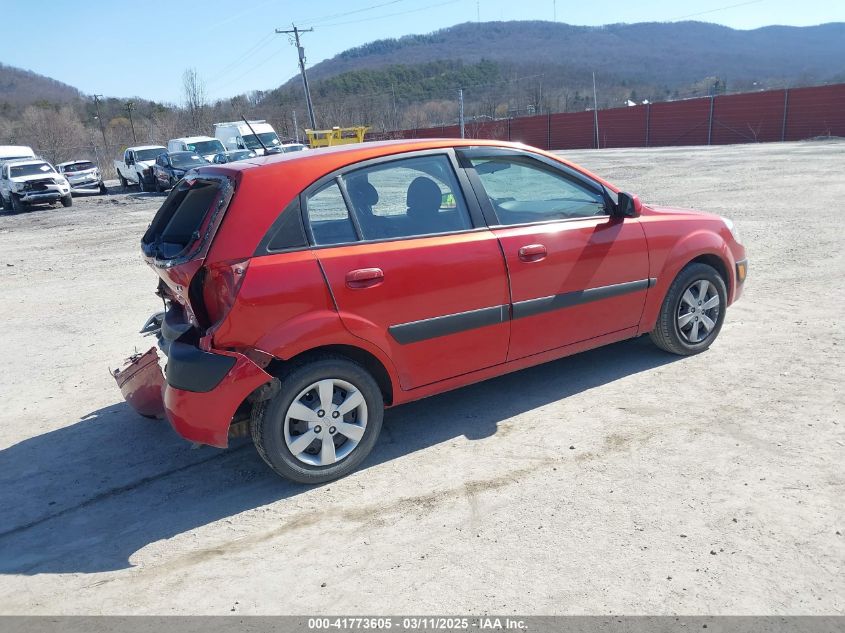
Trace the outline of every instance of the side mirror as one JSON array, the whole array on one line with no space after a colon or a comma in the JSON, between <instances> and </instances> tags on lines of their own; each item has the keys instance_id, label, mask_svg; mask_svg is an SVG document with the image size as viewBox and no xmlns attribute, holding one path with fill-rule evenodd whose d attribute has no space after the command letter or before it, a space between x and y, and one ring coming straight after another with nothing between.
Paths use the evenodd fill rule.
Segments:
<instances>
[{"instance_id":1,"label":"side mirror","mask_svg":"<svg viewBox=\"0 0 845 633\"><path fill-rule=\"evenodd\" d=\"M642 204L639 198L636 194L632 194L625 192L618 192L618 201L615 214L614 215L618 217L637 217L641 214L642 208Z\"/></svg>"}]
</instances>

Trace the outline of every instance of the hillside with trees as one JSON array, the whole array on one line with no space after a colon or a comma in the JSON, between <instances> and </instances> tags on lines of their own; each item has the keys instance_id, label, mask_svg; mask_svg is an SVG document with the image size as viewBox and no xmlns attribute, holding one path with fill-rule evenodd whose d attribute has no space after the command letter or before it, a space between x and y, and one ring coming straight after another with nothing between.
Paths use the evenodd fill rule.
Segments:
<instances>
[{"instance_id":1,"label":"hillside with trees","mask_svg":"<svg viewBox=\"0 0 845 633\"><path fill-rule=\"evenodd\" d=\"M661 101L714 94L845 81L845 24L839 22L810 27L772 26L745 32L702 22L620 24L590 27L535 21L461 24L429 34L374 41L345 51L308 69L318 126L365 124L378 131L456 123L459 89L463 90L467 121L481 121L549 112L580 111L593 107L592 77L595 72L599 108L618 107L630 102ZM158 103L139 97L93 99L60 82L24 70L0 65L0 143L29 143L54 162L79 157L109 159L132 143L162 142L178 136L210 133L214 122L246 117L268 119L284 138L301 137L308 117L300 79L298 75L273 91L254 91L213 102L207 98L203 80L193 68L184 71L180 105Z\"/></svg>"}]
</instances>

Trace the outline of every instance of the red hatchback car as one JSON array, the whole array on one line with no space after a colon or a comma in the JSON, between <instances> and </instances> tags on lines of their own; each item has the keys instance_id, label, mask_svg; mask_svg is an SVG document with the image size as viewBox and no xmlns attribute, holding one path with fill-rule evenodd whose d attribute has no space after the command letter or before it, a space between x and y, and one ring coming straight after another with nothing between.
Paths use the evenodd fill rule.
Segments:
<instances>
[{"instance_id":1,"label":"red hatchback car","mask_svg":"<svg viewBox=\"0 0 845 633\"><path fill-rule=\"evenodd\" d=\"M141 241L144 258L160 277L158 291L167 309L151 318L144 331L156 333L167 360L163 378L153 349L115 374L128 401L144 415L164 414L179 434L194 442L225 448L233 425L249 425L258 452L277 473L301 483L325 482L353 471L374 447L382 425L383 409L647 332L663 350L684 355L705 351L718 335L728 306L740 296L747 269L746 255L729 220L695 211L647 206L593 174L550 153L522 145L472 140L440 140L368 143L200 168L172 190Z\"/></svg>"}]
</instances>

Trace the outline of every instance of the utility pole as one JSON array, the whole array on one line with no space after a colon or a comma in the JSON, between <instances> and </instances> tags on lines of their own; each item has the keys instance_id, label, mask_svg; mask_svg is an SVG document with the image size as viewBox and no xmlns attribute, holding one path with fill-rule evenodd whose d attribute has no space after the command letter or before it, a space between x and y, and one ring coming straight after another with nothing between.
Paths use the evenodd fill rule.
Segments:
<instances>
[{"instance_id":1,"label":"utility pole","mask_svg":"<svg viewBox=\"0 0 845 633\"><path fill-rule=\"evenodd\" d=\"M295 134L295 140L298 144L299 143L299 139L298 126L296 112L295 110L292 111L293 119L293 123Z\"/></svg>"},{"instance_id":2,"label":"utility pole","mask_svg":"<svg viewBox=\"0 0 845 633\"><path fill-rule=\"evenodd\" d=\"M293 24L293 28L289 30L275 29L276 34L293 34L298 54L299 65L307 104L311 128L316 129L315 117L305 67L305 53L304 48L300 43L300 33L311 32L314 28L304 29L299 29Z\"/></svg>"},{"instance_id":3,"label":"utility pole","mask_svg":"<svg viewBox=\"0 0 845 633\"><path fill-rule=\"evenodd\" d=\"M592 75L594 98L594 120L595 134L596 148L598 149L600 146L600 141L598 119L598 111L597 98L595 77L595 73L593 71Z\"/></svg>"},{"instance_id":4,"label":"utility pole","mask_svg":"<svg viewBox=\"0 0 845 633\"><path fill-rule=\"evenodd\" d=\"M553 21L556 22L556 0L553 0L552 5L553 3Z\"/></svg>"},{"instance_id":5,"label":"utility pole","mask_svg":"<svg viewBox=\"0 0 845 633\"><path fill-rule=\"evenodd\" d=\"M98 121L104 144L104 149L108 155L110 153L109 150L104 127L101 115L100 116L99 101L103 95L94 94L93 96L95 104L96 112L96 116Z\"/></svg>"},{"instance_id":6,"label":"utility pole","mask_svg":"<svg viewBox=\"0 0 845 633\"><path fill-rule=\"evenodd\" d=\"M464 105L463 90L461 87L458 91L459 95L459 116L460 134L460 138L465 138L465 132L464 109Z\"/></svg>"},{"instance_id":7,"label":"utility pole","mask_svg":"<svg viewBox=\"0 0 845 633\"><path fill-rule=\"evenodd\" d=\"M128 101L125 106L128 113L131 128L133 136L133 142L137 145L137 139L135 131L134 124L132 117L132 111L134 107L134 102Z\"/></svg>"}]
</instances>

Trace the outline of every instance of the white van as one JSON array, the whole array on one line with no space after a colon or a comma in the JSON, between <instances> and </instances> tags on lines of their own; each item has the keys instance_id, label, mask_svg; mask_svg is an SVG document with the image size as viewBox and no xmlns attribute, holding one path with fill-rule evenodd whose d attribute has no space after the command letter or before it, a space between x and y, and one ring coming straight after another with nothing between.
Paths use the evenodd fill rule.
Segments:
<instances>
[{"instance_id":1,"label":"white van","mask_svg":"<svg viewBox=\"0 0 845 633\"><path fill-rule=\"evenodd\" d=\"M269 150L274 150L282 145L273 127L264 120L249 121L249 125L242 121L215 123L215 137L224 143L227 150L246 149L254 151L259 155L264 155L262 144Z\"/></svg>"},{"instance_id":2,"label":"white van","mask_svg":"<svg viewBox=\"0 0 845 633\"><path fill-rule=\"evenodd\" d=\"M37 157L31 147L27 146L5 145L0 145L0 163L12 160L27 159L33 159Z\"/></svg>"},{"instance_id":3,"label":"white van","mask_svg":"<svg viewBox=\"0 0 845 633\"><path fill-rule=\"evenodd\" d=\"M172 139L167 142L167 149L168 153L185 151L197 153L210 162L217 153L224 152L225 148L219 139L207 136L194 136Z\"/></svg>"}]
</instances>

